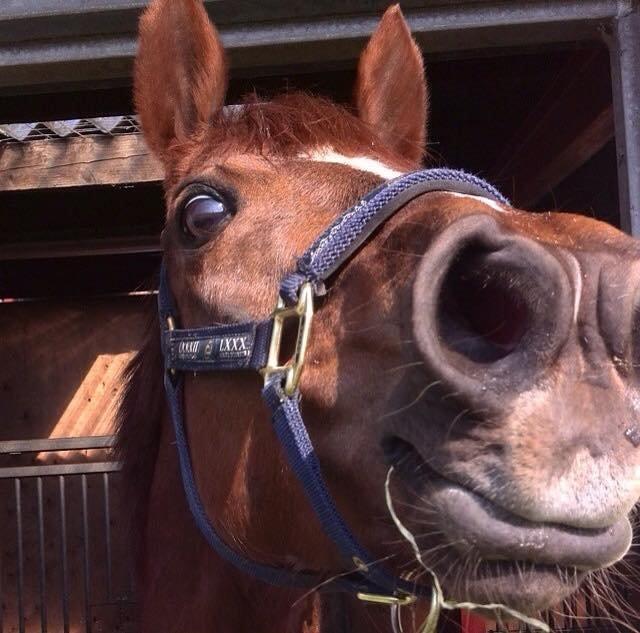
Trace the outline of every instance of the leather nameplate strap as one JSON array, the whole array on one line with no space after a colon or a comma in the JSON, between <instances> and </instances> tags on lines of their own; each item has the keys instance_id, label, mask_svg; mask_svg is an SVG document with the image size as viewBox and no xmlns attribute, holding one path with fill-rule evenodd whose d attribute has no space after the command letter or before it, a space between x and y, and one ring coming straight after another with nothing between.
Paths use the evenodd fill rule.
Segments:
<instances>
[{"instance_id":1,"label":"leather nameplate strap","mask_svg":"<svg viewBox=\"0 0 640 633\"><path fill-rule=\"evenodd\" d=\"M265 367L273 325L271 319L261 322L226 325L201 328L165 330L163 348L168 369L183 371L206 371L260 369Z\"/></svg>"}]
</instances>

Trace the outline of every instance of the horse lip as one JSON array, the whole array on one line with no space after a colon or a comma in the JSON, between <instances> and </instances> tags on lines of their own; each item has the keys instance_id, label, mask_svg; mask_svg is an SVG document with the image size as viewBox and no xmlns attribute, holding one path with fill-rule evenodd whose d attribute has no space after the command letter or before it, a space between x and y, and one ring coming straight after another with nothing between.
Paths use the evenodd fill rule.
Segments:
<instances>
[{"instance_id":1,"label":"horse lip","mask_svg":"<svg viewBox=\"0 0 640 633\"><path fill-rule=\"evenodd\" d=\"M385 445L385 452L389 461L397 467L403 480L412 487L420 490L422 495L428 494L429 502L437 508L443 531L453 547L468 554L470 549L485 560L512 560L574 568L581 570L593 570L609 566L622 558L631 546L632 530L628 517L623 517L611 526L597 529L580 528L558 524L534 522L514 514L458 483L445 478L431 469L412 444L403 439L391 450Z\"/></svg>"},{"instance_id":2,"label":"horse lip","mask_svg":"<svg viewBox=\"0 0 640 633\"><path fill-rule=\"evenodd\" d=\"M546 523L535 523L521 518L506 511L469 490L451 482L441 482L436 485L430 497L440 510L443 523L447 528L447 536L453 543L460 542L466 549L471 548L485 559L504 559L528 561L540 564L553 564L585 570L591 570L606 567L621 559L631 546L632 532L629 520L625 516L610 527L599 529L586 529Z\"/></svg>"}]
</instances>

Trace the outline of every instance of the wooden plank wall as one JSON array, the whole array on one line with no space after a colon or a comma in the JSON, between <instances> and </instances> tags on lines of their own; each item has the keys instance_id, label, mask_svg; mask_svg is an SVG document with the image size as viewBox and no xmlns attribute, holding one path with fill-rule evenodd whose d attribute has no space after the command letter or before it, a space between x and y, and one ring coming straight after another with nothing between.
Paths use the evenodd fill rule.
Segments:
<instances>
[{"instance_id":1,"label":"wooden plank wall","mask_svg":"<svg viewBox=\"0 0 640 633\"><path fill-rule=\"evenodd\" d=\"M6 440L108 434L112 432L114 406L121 389L120 372L140 344L147 322L147 307L154 309L155 298L151 296L0 304L0 391L1 397L0 440ZM101 475L88 476L89 580L92 626L94 631L109 630L132 631L130 595L132 564L125 509L119 493L118 475L110 477L111 537L113 591L109 602L106 597L107 571L103 480ZM18 601L17 507L13 479L0 480L0 598L5 633L18 633ZM59 483L57 478L43 478L45 579L48 631L62 630L61 540ZM23 572L25 627L27 633L40 631L37 481L33 478L21 481ZM85 631L83 596L84 589L83 534L81 478L77 475L66 479L67 558L71 631ZM37 463L84 461L92 457L85 452L4 456L1 466Z\"/></svg>"},{"instance_id":2,"label":"wooden plank wall","mask_svg":"<svg viewBox=\"0 0 640 633\"><path fill-rule=\"evenodd\" d=\"M8 143L0 147L0 191L10 191L94 185L111 185L158 181L162 179L162 170L160 165L151 155L140 133L120 136L93 136L82 138L43 140L24 143Z\"/></svg>"},{"instance_id":3,"label":"wooden plank wall","mask_svg":"<svg viewBox=\"0 0 640 633\"><path fill-rule=\"evenodd\" d=\"M146 304L153 310L154 298L145 296L101 299L82 299L67 301L30 302L0 305L0 359L0 391L3 401L0 440L109 434L112 422L112 404L120 390L119 373L141 341L147 320Z\"/></svg>"}]
</instances>

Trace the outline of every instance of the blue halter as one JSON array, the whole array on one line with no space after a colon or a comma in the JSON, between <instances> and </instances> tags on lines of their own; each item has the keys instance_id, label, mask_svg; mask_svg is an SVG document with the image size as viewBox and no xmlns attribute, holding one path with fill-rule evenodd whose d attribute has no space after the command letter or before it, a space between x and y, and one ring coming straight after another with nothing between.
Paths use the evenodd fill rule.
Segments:
<instances>
[{"instance_id":1,"label":"blue halter","mask_svg":"<svg viewBox=\"0 0 640 633\"><path fill-rule=\"evenodd\" d=\"M174 429L182 480L189 507L197 526L208 543L222 558L242 571L270 584L306 588L318 586L323 580L316 574L301 573L266 565L247 559L228 546L216 531L206 513L196 486L184 424L182 372L249 370L259 371L266 377L262 395L272 414L273 428L283 448L290 466L304 489L325 533L334 543L353 572L321 585L322 590L346 591L357 594L361 599L393 605L406 604L419 596L430 595L431 587L411 583L392 574L360 544L339 513L325 483L318 460L300 412L297 384L301 373L313 315L313 298L325 293L325 284L340 267L346 263L380 225L412 199L427 192L448 191L485 197L506 205L510 203L496 189L481 179L465 172L446 169L433 169L413 172L384 183L370 192L329 226L297 262L296 270L282 280L278 305L272 316L264 321L189 329L176 329L177 312L172 297L164 264L161 271L158 306L161 328L161 342L165 365L165 389ZM284 320L291 318L298 319L298 338L293 358L284 365L278 365L280 341Z\"/></svg>"}]
</instances>

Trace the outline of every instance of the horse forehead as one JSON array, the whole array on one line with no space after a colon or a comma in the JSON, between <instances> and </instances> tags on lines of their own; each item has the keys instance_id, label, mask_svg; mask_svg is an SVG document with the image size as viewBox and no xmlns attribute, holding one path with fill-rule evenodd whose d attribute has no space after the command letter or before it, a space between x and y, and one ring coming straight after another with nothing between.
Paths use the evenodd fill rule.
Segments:
<instances>
[{"instance_id":1,"label":"horse forehead","mask_svg":"<svg viewBox=\"0 0 640 633\"><path fill-rule=\"evenodd\" d=\"M299 179L301 173L296 168L296 178L288 178L286 164L301 166L305 163L330 168L335 164L336 172L327 171L318 175L319 179L336 177L332 187L323 188L323 195L330 191L335 194L346 186L349 179L345 172L350 171L388 181L410 170L405 167L374 155L342 153L329 146L322 146L294 156L266 156L253 153L231 154L220 156L212 152L206 157L201 154L183 163L183 177L196 173L228 168L236 172L241 186L256 187L254 191L258 194L262 183L270 183L273 188L295 189L297 185L304 189ZM562 248L571 252L615 254L631 259L640 259L640 248L637 241L609 225L584 216L561 212L535 213L510 208L488 198L452 192L441 192L447 199L447 215L466 214L471 210L499 215L500 222L515 232L543 243L550 247ZM273 178L274 170L278 178Z\"/></svg>"}]
</instances>

